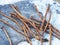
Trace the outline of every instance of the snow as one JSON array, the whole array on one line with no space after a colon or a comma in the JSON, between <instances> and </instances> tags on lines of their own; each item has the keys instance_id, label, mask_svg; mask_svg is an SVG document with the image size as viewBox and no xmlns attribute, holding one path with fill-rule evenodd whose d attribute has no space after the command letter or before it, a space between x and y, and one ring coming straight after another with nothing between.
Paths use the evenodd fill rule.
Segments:
<instances>
[{"instance_id":1,"label":"snow","mask_svg":"<svg viewBox=\"0 0 60 45\"><path fill-rule=\"evenodd\" d=\"M43 13L43 16L45 14L46 8L48 6L49 3L52 6L50 8L52 12L52 18L50 23L54 25L54 27L55 27L60 30L60 21L59 21L60 20L60 12L57 12L57 11L60 11L60 7L59 6L60 6L60 4L57 2L52 0L49 0L47 1L47 0L29 0L31 3L33 3L38 6L37 6L40 12L42 12ZM13 0L2 0L0 1L0 5L11 4L11 3L14 3L19 1L23 1L23 0L17 0L17 1L15 0L13 1ZM57 39L57 38L54 37L54 39L52 40L53 43L52 43L52 45L57 45L57 44L60 45L60 40ZM40 42L38 40L34 39L31 40L32 41L32 45L40 45ZM20 43L18 43L18 45L31 45L27 42L25 40L24 42L20 42ZM49 42L44 43L44 45L49 45ZM49 35L46 35L47 38L49 39ZM56 11L56 10L58 10ZM53 4L54 3L54 4Z\"/></svg>"},{"instance_id":2,"label":"snow","mask_svg":"<svg viewBox=\"0 0 60 45\"><path fill-rule=\"evenodd\" d=\"M0 3L0 5L11 4L12 4L16 2L22 1L24 0L1 0Z\"/></svg>"},{"instance_id":3,"label":"snow","mask_svg":"<svg viewBox=\"0 0 60 45\"><path fill-rule=\"evenodd\" d=\"M60 11L60 7L57 6L60 6L60 4L58 2L51 0L46 1L48 0L41 0L43 1L37 0L35 0L31 2L34 3L35 4L35 6L36 4L40 12L44 13L42 14L44 15L46 11L46 9L49 3L51 5L50 10L51 8L52 14L51 24L53 24L56 28L60 29L60 20L59 22L60 18L60 14L59 14L55 11L58 10ZM55 5L52 3L57 3ZM60 12L59 11L59 13L60 13Z\"/></svg>"},{"instance_id":4,"label":"snow","mask_svg":"<svg viewBox=\"0 0 60 45\"><path fill-rule=\"evenodd\" d=\"M40 45L40 42L38 40L34 39L30 40L32 41L32 45ZM19 45L31 45L25 41L18 44Z\"/></svg>"}]
</instances>

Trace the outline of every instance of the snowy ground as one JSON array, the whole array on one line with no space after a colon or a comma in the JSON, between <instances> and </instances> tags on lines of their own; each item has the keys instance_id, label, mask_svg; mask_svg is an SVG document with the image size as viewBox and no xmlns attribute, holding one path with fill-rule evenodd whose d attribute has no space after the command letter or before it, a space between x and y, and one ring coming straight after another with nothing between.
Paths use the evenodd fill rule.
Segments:
<instances>
[{"instance_id":1,"label":"snowy ground","mask_svg":"<svg viewBox=\"0 0 60 45\"><path fill-rule=\"evenodd\" d=\"M48 1L47 0L28 0L30 3L33 3L36 4L40 12L42 12L43 13L43 16L45 14L46 8L49 3L51 5L50 8L52 12L52 19L51 19L51 24L53 24L56 28L60 30L60 21L59 20L60 20L60 4L57 2L52 0L48 0ZM14 3L19 1L23 1L23 0L18 0L17 1L15 0L13 1L13 0L8 0L8 1L7 0L6 1L5 0L2 0L0 1L0 5L5 5L5 4L9 4L10 3L11 4L11 3ZM60 45L60 40L57 39L54 37L54 39L52 41L53 42L52 45L57 45L57 44ZM38 40L34 39L31 40L33 45L40 45L40 42ZM29 43L26 42L25 40L24 42L21 42L18 45L29 45ZM44 43L44 45L49 45L49 42ZM46 35L47 38L49 39L49 35ZM24 0L25 1L25 0Z\"/></svg>"}]
</instances>

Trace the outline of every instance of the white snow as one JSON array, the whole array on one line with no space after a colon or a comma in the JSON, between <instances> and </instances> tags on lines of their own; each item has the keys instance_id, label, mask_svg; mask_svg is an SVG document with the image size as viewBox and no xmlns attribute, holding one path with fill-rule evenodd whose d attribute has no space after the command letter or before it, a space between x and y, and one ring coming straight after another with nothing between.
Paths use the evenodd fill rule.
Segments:
<instances>
[{"instance_id":1,"label":"white snow","mask_svg":"<svg viewBox=\"0 0 60 45\"><path fill-rule=\"evenodd\" d=\"M20 1L24 1L22 0L1 0L0 3L0 5L10 4Z\"/></svg>"},{"instance_id":2,"label":"white snow","mask_svg":"<svg viewBox=\"0 0 60 45\"><path fill-rule=\"evenodd\" d=\"M31 45L25 41L26 42L22 42L17 45Z\"/></svg>"}]
</instances>

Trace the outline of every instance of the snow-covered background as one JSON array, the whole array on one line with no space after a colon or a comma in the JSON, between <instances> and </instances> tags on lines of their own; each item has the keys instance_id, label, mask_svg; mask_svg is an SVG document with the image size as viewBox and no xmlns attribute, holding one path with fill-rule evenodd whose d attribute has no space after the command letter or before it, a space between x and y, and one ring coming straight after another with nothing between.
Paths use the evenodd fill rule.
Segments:
<instances>
[{"instance_id":1,"label":"snow-covered background","mask_svg":"<svg viewBox=\"0 0 60 45\"><path fill-rule=\"evenodd\" d=\"M12 4L12 3L15 3L15 4L20 6L20 10L22 12L23 15L26 15L28 18L33 15L34 16L35 10L34 10L33 4L36 4L39 10L44 15L46 10L46 7L48 6L48 4L50 4L50 8L52 12L51 24L54 25L54 27L55 27L60 30L60 4L57 2L56 1L50 0L47 1L47 0L2 0L0 1L0 10L4 12L7 13L7 12L11 12L11 10L10 11L9 10L10 9L9 6L7 4ZM0 45L4 45L7 44L7 45L10 45L8 44L8 41L6 41L6 37L3 37L3 33L0 28L0 33L2 33L0 37L3 37L3 39L0 39L1 41L0 41ZM16 32L14 34L13 31L11 31L10 35L12 35L13 34L14 36L11 36L12 39L13 39L13 42L15 43L17 40L20 41L20 39L19 38L21 38L21 37L19 37L19 35L18 34L16 35ZM58 40L57 38L54 37L52 41L53 42L52 45L57 45L57 44L60 45L60 40ZM34 39L31 40L33 45L40 45L40 42L38 40ZM19 42L19 44L18 45L29 45L29 43L26 42L25 40L24 42ZM49 42L45 42L44 45L49 45ZM8 19L2 17L3 19L6 19L7 21L10 21ZM49 39L49 35L46 35L46 37ZM32 11L33 12L32 15L30 15ZM4 39L6 42L3 42ZM8 29L13 30L11 28ZM17 37L19 37L18 39ZM3 9L5 9L3 10ZM30 11L28 12L28 11ZM11 24L13 24L11 23ZM7 6L6 6L7 5ZM4 7L4 8L3 7ZM7 8L7 9L6 9ZM33 10L32 10L33 9ZM29 16L28 16L29 15ZM36 16L37 17L37 16ZM0 17L1 18L1 17ZM1 23L0 23L1 24ZM9 32L9 31L8 31ZM5 35L4 35L5 36ZM13 38L12 38L13 37ZM15 45L16 45L16 44Z\"/></svg>"}]
</instances>

